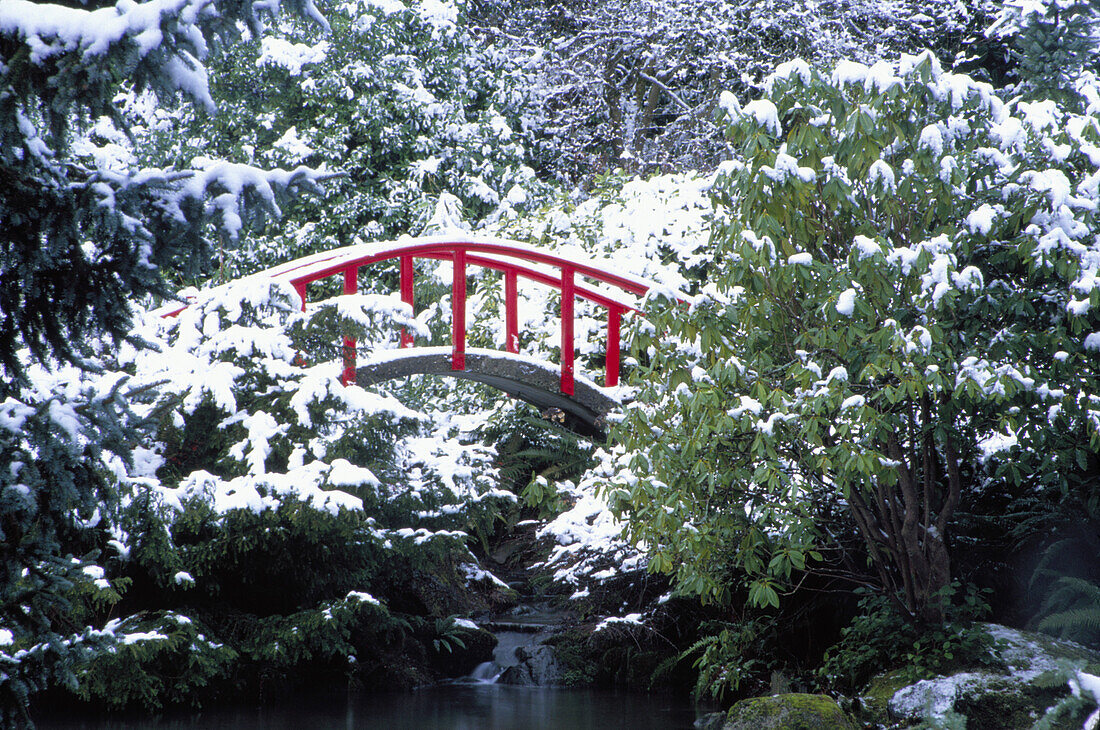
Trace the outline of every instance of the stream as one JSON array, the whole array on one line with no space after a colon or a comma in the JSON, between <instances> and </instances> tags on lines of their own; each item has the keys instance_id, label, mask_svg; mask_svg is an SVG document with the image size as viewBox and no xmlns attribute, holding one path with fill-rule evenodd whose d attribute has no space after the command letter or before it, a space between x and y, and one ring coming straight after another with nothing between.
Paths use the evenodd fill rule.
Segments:
<instances>
[{"instance_id":1,"label":"stream","mask_svg":"<svg viewBox=\"0 0 1100 730\"><path fill-rule=\"evenodd\" d=\"M683 699L603 691L524 687L475 682L434 686L407 693L378 694L336 693L304 693L262 706L222 707L191 713L172 713L151 717L101 718L93 719L40 717L37 722L40 730L245 730L338 730L673 730L689 730L696 716L693 705Z\"/></svg>"},{"instance_id":2,"label":"stream","mask_svg":"<svg viewBox=\"0 0 1100 730\"><path fill-rule=\"evenodd\" d=\"M498 637L493 660L477 667L469 676L403 693L366 693L342 691L305 691L261 705L218 706L200 711L174 711L154 716L127 715L91 718L43 714L35 719L42 730L300 730L556 730L689 730L696 717L696 709L687 699L622 692L537 686L557 671L549 647L541 646L561 620L561 613L527 607L508 615L487 620L482 624Z\"/></svg>"}]
</instances>

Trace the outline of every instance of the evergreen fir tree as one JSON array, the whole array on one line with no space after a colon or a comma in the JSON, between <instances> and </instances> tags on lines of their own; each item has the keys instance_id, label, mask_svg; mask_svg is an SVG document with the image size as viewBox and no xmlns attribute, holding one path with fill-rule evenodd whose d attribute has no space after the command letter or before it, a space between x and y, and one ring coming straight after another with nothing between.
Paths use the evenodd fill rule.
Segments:
<instances>
[{"instance_id":1,"label":"evergreen fir tree","mask_svg":"<svg viewBox=\"0 0 1100 730\"><path fill-rule=\"evenodd\" d=\"M1019 90L1026 99L1052 99L1074 110L1079 110L1081 99L1077 86L1083 72L1095 69L1097 64L1097 42L1095 36L1100 0L1041 0L1037 2L1017 2L1006 2L997 20L987 32L987 36L1011 40L1010 56L1015 63L1015 71L1019 79Z\"/></svg>"},{"instance_id":2,"label":"evergreen fir tree","mask_svg":"<svg viewBox=\"0 0 1100 730\"><path fill-rule=\"evenodd\" d=\"M1096 64L1096 43L1094 33L1100 1L1094 0L1081 0L1070 2L1059 2L1055 0L1046 5L1045 14L1033 13L1017 40L1015 54L1018 60L1022 89L1029 98L1051 98L1064 103L1076 101L1075 82L1082 71Z\"/></svg>"},{"instance_id":3,"label":"evergreen fir tree","mask_svg":"<svg viewBox=\"0 0 1100 730\"><path fill-rule=\"evenodd\" d=\"M95 387L81 375L95 369L95 342L105 337L118 345L129 333L134 298L163 293L160 272L167 267L201 268L210 256L212 234L233 242L251 219L279 212L278 201L302 187L315 187L320 175L308 169L266 172L242 166L214 164L202 170L135 169L103 135L126 128L115 102L120 91L152 92L165 104L185 94L213 110L202 61L212 44L233 41L246 26L254 35L262 31L261 14L278 7L278 2L166 0L73 3L78 7L21 0L0 2L0 368L0 672L0 727L29 726L28 697L51 682L73 683L76 662L87 647L110 639L64 619L67 595L96 577L67 552L66 541L78 527L95 525L129 456L125 381ZM289 0L295 12L325 24L310 0Z\"/></svg>"}]
</instances>

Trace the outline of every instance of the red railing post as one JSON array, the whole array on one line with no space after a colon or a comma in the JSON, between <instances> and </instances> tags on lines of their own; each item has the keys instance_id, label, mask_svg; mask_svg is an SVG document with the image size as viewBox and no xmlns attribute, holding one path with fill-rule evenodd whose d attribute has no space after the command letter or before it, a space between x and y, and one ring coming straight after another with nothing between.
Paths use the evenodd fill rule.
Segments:
<instances>
[{"instance_id":1,"label":"red railing post","mask_svg":"<svg viewBox=\"0 0 1100 730\"><path fill-rule=\"evenodd\" d=\"M563 265L561 269L561 302L560 306L561 330L561 373L560 388L562 393L570 396L574 394L574 269L570 266Z\"/></svg>"},{"instance_id":2,"label":"red railing post","mask_svg":"<svg viewBox=\"0 0 1100 730\"><path fill-rule=\"evenodd\" d=\"M618 386L620 366L620 337L622 309L613 306L608 308L608 325L605 366L605 387L613 387Z\"/></svg>"},{"instance_id":3,"label":"red railing post","mask_svg":"<svg viewBox=\"0 0 1100 730\"><path fill-rule=\"evenodd\" d=\"M410 254L405 254L400 257L400 280L401 298L404 303L408 304L415 317L415 310L413 280L414 273L413 258ZM400 346L403 348L411 346L414 338L407 328L403 328L401 333Z\"/></svg>"},{"instance_id":4,"label":"red railing post","mask_svg":"<svg viewBox=\"0 0 1100 730\"><path fill-rule=\"evenodd\" d=\"M453 253L452 322L452 371L465 371L465 316L466 294L465 251L462 247L456 247Z\"/></svg>"},{"instance_id":5,"label":"red railing post","mask_svg":"<svg viewBox=\"0 0 1100 730\"><path fill-rule=\"evenodd\" d=\"M302 302L302 311L305 311L306 307L307 281L292 283Z\"/></svg>"},{"instance_id":6,"label":"red railing post","mask_svg":"<svg viewBox=\"0 0 1100 730\"><path fill-rule=\"evenodd\" d=\"M505 350L510 353L518 353L518 303L517 272L510 268L505 272L505 319L506 327Z\"/></svg>"},{"instance_id":7,"label":"red railing post","mask_svg":"<svg viewBox=\"0 0 1100 730\"><path fill-rule=\"evenodd\" d=\"M357 343L354 338L345 337L343 341L343 366L342 383L346 386L356 382L357 378L356 369L356 351ZM343 294L347 295L357 293L358 266L353 266L344 269Z\"/></svg>"}]
</instances>

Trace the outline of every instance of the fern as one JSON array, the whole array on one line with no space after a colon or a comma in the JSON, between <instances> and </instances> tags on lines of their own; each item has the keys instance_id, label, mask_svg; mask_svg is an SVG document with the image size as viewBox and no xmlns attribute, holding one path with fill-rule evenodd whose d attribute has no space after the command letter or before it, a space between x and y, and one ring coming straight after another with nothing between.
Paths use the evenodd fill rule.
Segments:
<instances>
[{"instance_id":1,"label":"fern","mask_svg":"<svg viewBox=\"0 0 1100 730\"><path fill-rule=\"evenodd\" d=\"M538 477L551 486L556 482L575 480L586 472L593 464L591 443L562 425L544 417L526 404L495 416L483 430L481 436L483 440L494 445L498 454L497 468L505 484L510 484L513 490L523 495L530 506L538 507L545 515L556 514L562 510L556 487L546 491L532 486Z\"/></svg>"},{"instance_id":2,"label":"fern","mask_svg":"<svg viewBox=\"0 0 1100 730\"><path fill-rule=\"evenodd\" d=\"M678 654L662 662L653 672L651 687L663 676L684 660L696 656L693 666L698 672L693 693L698 700L706 696L721 701L728 692L738 693L744 685L765 686L763 678L774 668L774 653L767 648L774 628L763 619L749 619L739 623L715 623L703 627L704 631L720 630L703 636Z\"/></svg>"},{"instance_id":3,"label":"fern","mask_svg":"<svg viewBox=\"0 0 1100 730\"><path fill-rule=\"evenodd\" d=\"M1090 644L1100 644L1100 588L1094 575L1071 575L1060 572L1057 566L1073 566L1077 572L1087 573L1095 569L1096 560L1081 561L1081 541L1064 539L1051 544L1045 551L1030 580L1029 589L1045 594L1033 622L1039 630L1063 638ZM1084 543L1089 552L1100 558L1100 546L1094 538Z\"/></svg>"},{"instance_id":4,"label":"fern","mask_svg":"<svg viewBox=\"0 0 1100 730\"><path fill-rule=\"evenodd\" d=\"M1086 634L1093 637L1100 634L1100 600L1093 598L1094 605L1088 607L1071 609L1052 614L1042 619L1038 625L1039 630L1067 638L1073 638L1073 635ZM1092 590L1098 590L1094 586Z\"/></svg>"}]
</instances>

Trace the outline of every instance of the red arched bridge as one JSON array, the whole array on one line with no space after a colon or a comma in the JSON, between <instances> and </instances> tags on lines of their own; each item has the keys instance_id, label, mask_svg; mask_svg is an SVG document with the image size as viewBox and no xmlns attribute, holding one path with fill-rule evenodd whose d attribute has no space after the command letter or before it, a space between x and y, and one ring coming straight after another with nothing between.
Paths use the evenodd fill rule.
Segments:
<instances>
[{"instance_id":1,"label":"red arched bridge","mask_svg":"<svg viewBox=\"0 0 1100 730\"><path fill-rule=\"evenodd\" d=\"M590 427L618 402L591 382L575 376L574 304L577 297L606 309L606 352L604 386L608 388L618 385L620 369L620 328L623 314L636 310L637 301L659 285L647 279L608 270L596 262L565 258L530 245L495 239L446 235L353 245L315 254L251 275L291 282L306 305L308 284L334 277L342 277L344 294L357 293L360 269L383 261L400 260L400 299L414 307L414 260L420 258L451 261L453 270L451 305L452 336L450 349L414 347L414 338L406 331L401 335L401 350L376 353L364 364L357 363L355 340L344 340L343 382L363 385L413 374L446 374L485 382L514 396L545 408L558 408ZM519 355L518 304L518 282L521 278L560 290L560 364L556 366ZM466 305L467 269L472 266L495 270L503 273L505 314L505 351L466 349ZM161 309L165 317L179 313L185 306ZM674 297L684 298L679 292L670 292Z\"/></svg>"}]
</instances>

